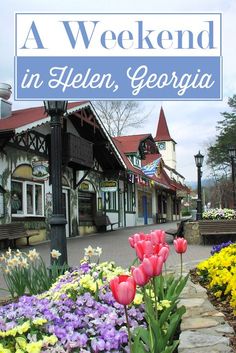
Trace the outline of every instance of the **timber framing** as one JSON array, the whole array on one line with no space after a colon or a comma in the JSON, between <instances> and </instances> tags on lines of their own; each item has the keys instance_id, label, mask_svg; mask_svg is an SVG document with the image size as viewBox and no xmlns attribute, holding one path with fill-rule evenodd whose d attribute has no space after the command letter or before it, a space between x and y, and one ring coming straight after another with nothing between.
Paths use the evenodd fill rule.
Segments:
<instances>
[{"instance_id":1,"label":"timber framing","mask_svg":"<svg viewBox=\"0 0 236 353\"><path fill-rule=\"evenodd\" d=\"M9 141L8 144L9 146L29 152L35 153L42 156L48 156L48 150L47 139L45 135L35 131L26 131L26 132L19 134L14 135Z\"/></svg>"}]
</instances>

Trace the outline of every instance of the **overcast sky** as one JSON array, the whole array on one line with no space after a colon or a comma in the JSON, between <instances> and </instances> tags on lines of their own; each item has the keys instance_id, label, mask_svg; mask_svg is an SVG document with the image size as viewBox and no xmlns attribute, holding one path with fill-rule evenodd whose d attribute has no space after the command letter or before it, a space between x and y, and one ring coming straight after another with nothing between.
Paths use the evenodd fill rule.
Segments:
<instances>
[{"instance_id":1,"label":"overcast sky","mask_svg":"<svg viewBox=\"0 0 236 353\"><path fill-rule=\"evenodd\" d=\"M82 12L100 13L111 12L115 13L130 12L150 13L173 12L222 12L223 16L223 91L224 101L218 101L180 102L175 101L171 102L149 102L145 103L145 109L151 112L144 128L137 130L128 131L131 133L149 132L155 135L157 122L161 104L163 106L172 138L178 143L177 148L177 170L186 177L186 180L196 180L196 169L193 156L200 149L204 154L207 144L213 141L216 133L216 124L221 118L220 113L228 110L227 103L227 98L236 93L236 66L235 62L236 52L236 0L200 0L196 1L184 0L167 0L163 1L157 0L121 0L117 1L109 0L88 0L90 1L71 0L61 1L49 0L32 1L28 0L11 0L1 5L0 22L0 74L0 81L14 85L14 12ZM25 102L15 101L12 96L13 110L39 105L39 102ZM203 172L203 177L207 177L210 173L204 165Z\"/></svg>"}]
</instances>

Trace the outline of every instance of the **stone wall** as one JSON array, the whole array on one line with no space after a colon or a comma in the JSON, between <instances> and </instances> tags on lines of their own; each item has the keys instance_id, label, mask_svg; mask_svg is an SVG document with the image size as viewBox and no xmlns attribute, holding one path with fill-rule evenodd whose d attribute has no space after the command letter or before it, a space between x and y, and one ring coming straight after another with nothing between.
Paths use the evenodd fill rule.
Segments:
<instances>
[{"instance_id":1,"label":"stone wall","mask_svg":"<svg viewBox=\"0 0 236 353\"><path fill-rule=\"evenodd\" d=\"M203 241L201 235L200 237L199 228L198 222L186 222L184 225L184 236L188 243L189 244L203 244Z\"/></svg>"}]
</instances>

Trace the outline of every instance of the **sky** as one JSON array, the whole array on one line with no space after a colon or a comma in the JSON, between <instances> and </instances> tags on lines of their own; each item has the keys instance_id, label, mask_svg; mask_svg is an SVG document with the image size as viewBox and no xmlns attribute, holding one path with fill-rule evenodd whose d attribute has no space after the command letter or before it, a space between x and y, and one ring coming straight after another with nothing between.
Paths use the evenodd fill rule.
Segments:
<instances>
[{"instance_id":1,"label":"sky","mask_svg":"<svg viewBox=\"0 0 236 353\"><path fill-rule=\"evenodd\" d=\"M117 1L109 0L91 0L87 1L75 0L60 1L48 0L11 0L1 5L0 22L0 82L8 83L14 86L14 12L50 12L113 13L153 13L210 12L221 12L223 17L223 34L222 38L223 46L223 101L154 101L142 103L145 112L150 113L146 122L142 128L128 131L127 134L145 133L150 132L155 136L160 107L163 106L171 136L177 143L176 151L177 155L177 169L189 182L197 179L194 156L199 150L205 155L207 146L215 141L217 121L221 120L221 113L229 110L227 103L229 97L236 93L236 67L235 63L236 51L236 0L200 0L196 1L182 0L167 0L163 1L157 0L121 0ZM13 110L41 105L41 102L15 101L12 94ZM204 163L203 168L203 178L209 177L210 171Z\"/></svg>"}]
</instances>

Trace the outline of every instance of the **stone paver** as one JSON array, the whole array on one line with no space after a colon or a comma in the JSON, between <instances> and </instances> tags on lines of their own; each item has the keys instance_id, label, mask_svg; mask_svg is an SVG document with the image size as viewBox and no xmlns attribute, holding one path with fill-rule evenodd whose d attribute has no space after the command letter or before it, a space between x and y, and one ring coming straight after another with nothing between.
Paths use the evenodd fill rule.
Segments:
<instances>
[{"instance_id":1,"label":"stone paver","mask_svg":"<svg viewBox=\"0 0 236 353\"><path fill-rule=\"evenodd\" d=\"M184 305L186 308L186 312L182 318L180 340L180 344L178 348L179 353L229 353L233 350L229 347L230 341L229 337L235 333L232 328L224 319L224 315L216 310L212 304L209 301L204 288L197 284L193 284L189 279L187 285L182 294L179 305Z\"/></svg>"}]
</instances>

